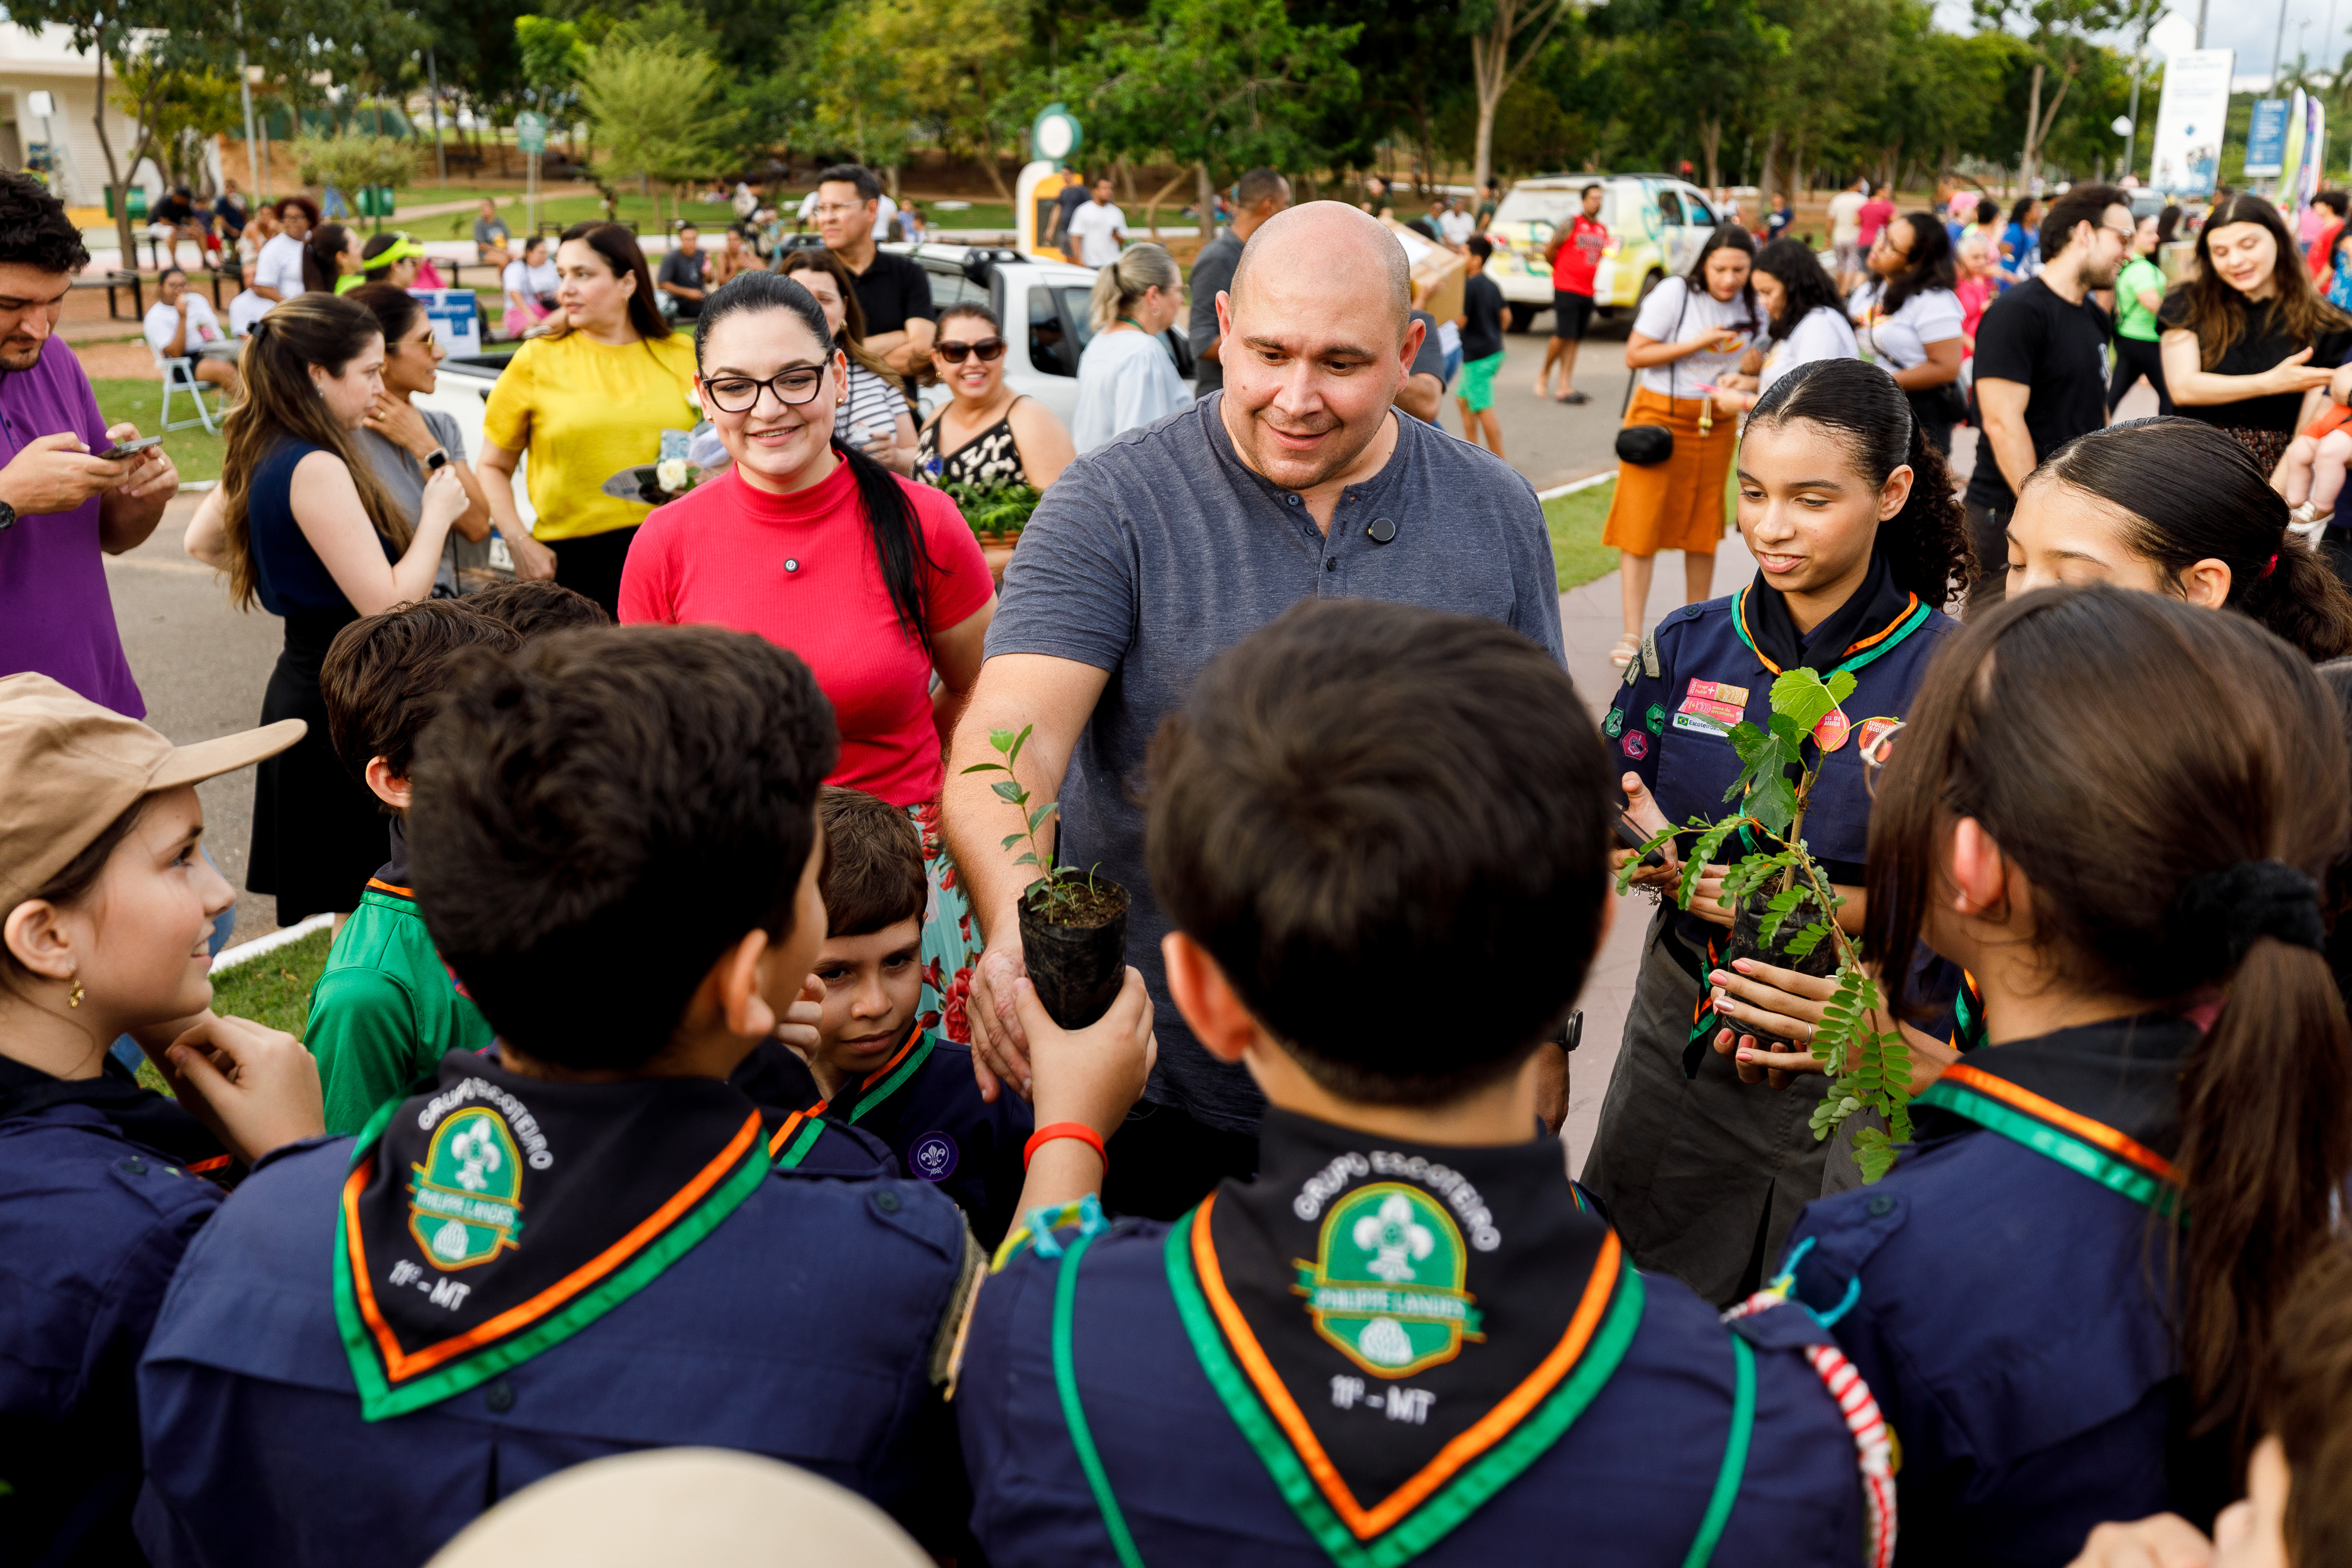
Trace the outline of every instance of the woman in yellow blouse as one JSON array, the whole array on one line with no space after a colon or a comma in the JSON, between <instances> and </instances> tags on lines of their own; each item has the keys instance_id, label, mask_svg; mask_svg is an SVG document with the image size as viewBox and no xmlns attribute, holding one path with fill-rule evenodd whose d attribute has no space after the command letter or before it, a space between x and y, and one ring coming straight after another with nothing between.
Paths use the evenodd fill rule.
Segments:
<instances>
[{"instance_id":1,"label":"woman in yellow blouse","mask_svg":"<svg viewBox=\"0 0 2352 1568\"><path fill-rule=\"evenodd\" d=\"M651 509L646 502L607 496L602 486L625 467L656 462L663 429L691 430L700 416L692 396L693 351L688 338L674 334L658 311L648 267L631 232L617 224L578 224L563 232L557 255L559 313L544 334L528 339L509 362L487 402L483 446L478 464L498 530L509 544L519 576L553 579L597 601L616 616L621 573L635 530ZM526 482L537 522L522 523L512 493L512 474L527 450Z\"/></svg>"}]
</instances>

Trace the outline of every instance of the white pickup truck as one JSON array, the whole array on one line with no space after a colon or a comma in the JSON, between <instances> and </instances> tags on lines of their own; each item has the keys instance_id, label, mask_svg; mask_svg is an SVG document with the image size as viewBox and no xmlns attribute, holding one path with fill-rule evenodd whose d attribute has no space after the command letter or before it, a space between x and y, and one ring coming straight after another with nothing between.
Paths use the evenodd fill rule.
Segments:
<instances>
[{"instance_id":1,"label":"white pickup truck","mask_svg":"<svg viewBox=\"0 0 2352 1568\"><path fill-rule=\"evenodd\" d=\"M968 300L989 304L1005 325L1005 378L1014 390L1035 398L1069 424L1075 413L1078 360L1094 331L1087 314L1095 268L1027 257L1006 247L936 244L891 244L882 248L910 256L928 270L936 308ZM483 405L504 363L503 354L452 357L440 367L436 393L415 401L450 413L466 431L468 453L478 452L483 425ZM1182 329L1173 327L1162 336L1183 380L1192 380L1194 362ZM943 386L922 388L919 398L927 415L950 396ZM521 517L534 520L519 463L514 481Z\"/></svg>"}]
</instances>

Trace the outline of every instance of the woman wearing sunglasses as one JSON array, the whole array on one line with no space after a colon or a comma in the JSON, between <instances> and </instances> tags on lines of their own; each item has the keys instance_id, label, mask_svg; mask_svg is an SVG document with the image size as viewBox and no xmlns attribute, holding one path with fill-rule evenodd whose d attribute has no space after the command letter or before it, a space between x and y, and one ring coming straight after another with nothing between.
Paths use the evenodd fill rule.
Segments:
<instances>
[{"instance_id":1,"label":"woman wearing sunglasses","mask_svg":"<svg viewBox=\"0 0 2352 1568\"><path fill-rule=\"evenodd\" d=\"M865 348L865 315L847 266L829 249L805 248L789 251L775 270L803 285L821 306L835 341L846 357L848 383L839 426L843 440L900 475L912 474L916 461L915 432L902 378Z\"/></svg>"},{"instance_id":2,"label":"woman wearing sunglasses","mask_svg":"<svg viewBox=\"0 0 2352 1568\"><path fill-rule=\"evenodd\" d=\"M651 513L633 543L620 585L622 624L712 624L757 634L801 657L832 703L841 739L840 760L826 782L865 791L908 812L923 837L929 890L922 929L923 1014L949 1040L968 1041L962 997L977 954L966 897L937 832L943 743L979 674L996 595L977 540L949 496L896 476L843 437L852 365L805 279L824 274L748 272L711 293L694 324L698 399L732 461L727 472Z\"/></svg>"},{"instance_id":3,"label":"woman wearing sunglasses","mask_svg":"<svg viewBox=\"0 0 2352 1568\"><path fill-rule=\"evenodd\" d=\"M988 305L969 301L950 305L940 314L933 356L937 374L952 396L924 426L918 439L917 479L936 486L972 486L985 489L1021 482L1044 490L1076 457L1070 436L1061 420L1040 402L1013 392L1003 378L1006 344L997 315Z\"/></svg>"}]
</instances>

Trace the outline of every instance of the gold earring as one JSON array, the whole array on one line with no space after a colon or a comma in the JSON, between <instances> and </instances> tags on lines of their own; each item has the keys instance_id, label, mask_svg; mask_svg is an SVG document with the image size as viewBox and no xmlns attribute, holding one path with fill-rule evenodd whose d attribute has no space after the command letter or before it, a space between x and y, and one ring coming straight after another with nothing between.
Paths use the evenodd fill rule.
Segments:
<instances>
[{"instance_id":1,"label":"gold earring","mask_svg":"<svg viewBox=\"0 0 2352 1568\"><path fill-rule=\"evenodd\" d=\"M79 1008L85 996L84 988L77 977L70 977L71 983L68 996L68 1005L70 1008Z\"/></svg>"}]
</instances>

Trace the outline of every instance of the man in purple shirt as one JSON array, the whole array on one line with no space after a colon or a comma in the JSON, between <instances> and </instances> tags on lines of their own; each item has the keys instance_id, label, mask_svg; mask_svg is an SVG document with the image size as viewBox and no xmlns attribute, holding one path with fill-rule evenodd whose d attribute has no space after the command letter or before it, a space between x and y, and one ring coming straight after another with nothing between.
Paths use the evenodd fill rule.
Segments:
<instances>
[{"instance_id":1,"label":"man in purple shirt","mask_svg":"<svg viewBox=\"0 0 2352 1568\"><path fill-rule=\"evenodd\" d=\"M55 332L71 281L90 258L61 203L21 173L0 173L0 674L43 672L93 701L132 717L144 717L144 706L122 651L100 554L128 552L149 538L179 483L176 468L159 447L118 462L95 455L139 435L131 425L106 426L79 361Z\"/></svg>"}]
</instances>

